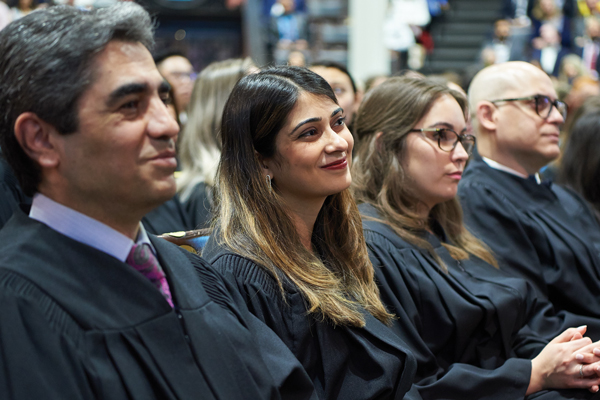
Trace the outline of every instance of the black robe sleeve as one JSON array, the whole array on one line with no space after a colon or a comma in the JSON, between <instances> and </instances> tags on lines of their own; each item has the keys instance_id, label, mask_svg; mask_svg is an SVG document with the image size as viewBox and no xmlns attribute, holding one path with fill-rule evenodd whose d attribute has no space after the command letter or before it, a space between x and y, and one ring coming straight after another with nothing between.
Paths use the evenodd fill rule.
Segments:
<instances>
[{"instance_id":1,"label":"black robe sleeve","mask_svg":"<svg viewBox=\"0 0 600 400\"><path fill-rule=\"evenodd\" d=\"M48 300L44 294L25 281L16 288L7 284L15 278L12 274L1 273L0 278L0 360L0 398L5 400L18 399L91 399L96 397L90 389L89 378L84 365L85 350L79 346L77 340L66 340L62 332L69 331L77 332L79 329L68 316Z\"/></svg>"}]
</instances>

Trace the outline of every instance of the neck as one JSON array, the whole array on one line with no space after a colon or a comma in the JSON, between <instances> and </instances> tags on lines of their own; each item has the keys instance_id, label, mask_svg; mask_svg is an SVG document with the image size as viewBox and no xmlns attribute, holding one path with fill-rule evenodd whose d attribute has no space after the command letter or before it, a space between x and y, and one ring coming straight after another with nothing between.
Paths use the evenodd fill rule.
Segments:
<instances>
[{"instance_id":1,"label":"neck","mask_svg":"<svg viewBox=\"0 0 600 400\"><path fill-rule=\"evenodd\" d=\"M317 217L324 203L324 199L319 201L309 202L304 201L299 204L291 203L293 204L287 204L291 212L290 216L300 237L301 242L307 250L312 251L312 234Z\"/></svg>"},{"instance_id":2,"label":"neck","mask_svg":"<svg viewBox=\"0 0 600 400\"><path fill-rule=\"evenodd\" d=\"M100 222L135 241L137 237L139 229L139 224L144 214L141 215L125 210L115 202L109 205L86 201L79 201L76 196L59 193L54 190L48 190L41 184L38 191L54 201Z\"/></svg>"},{"instance_id":3,"label":"neck","mask_svg":"<svg viewBox=\"0 0 600 400\"><path fill-rule=\"evenodd\" d=\"M502 151L497 144L491 143L481 140L478 144L478 151L481 156L492 160L504 166L514 170L521 174L529 176L538 172L546 164L538 165L540 164L537 159L530 154L525 154L520 157L517 155L506 151Z\"/></svg>"}]
</instances>

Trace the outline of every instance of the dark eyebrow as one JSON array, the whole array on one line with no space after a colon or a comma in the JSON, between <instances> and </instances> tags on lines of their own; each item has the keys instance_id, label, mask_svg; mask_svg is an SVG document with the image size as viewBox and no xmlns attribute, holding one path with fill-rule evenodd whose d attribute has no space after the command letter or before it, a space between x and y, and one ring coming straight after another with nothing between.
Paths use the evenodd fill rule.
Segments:
<instances>
[{"instance_id":1,"label":"dark eyebrow","mask_svg":"<svg viewBox=\"0 0 600 400\"><path fill-rule=\"evenodd\" d=\"M429 126L432 127L432 128L441 126L442 128L446 128L451 130L456 131L454 126L453 125L446 122L438 122L431 125ZM466 132L467 128L466 126L464 129L457 133L461 134L465 132Z\"/></svg>"},{"instance_id":2,"label":"dark eyebrow","mask_svg":"<svg viewBox=\"0 0 600 400\"><path fill-rule=\"evenodd\" d=\"M132 83L130 84L126 84L116 89L110 94L106 103L109 107L113 106L122 98L132 94L137 94L147 92L149 88L146 83Z\"/></svg>"},{"instance_id":3,"label":"dark eyebrow","mask_svg":"<svg viewBox=\"0 0 600 400\"><path fill-rule=\"evenodd\" d=\"M430 125L429 128L441 127L449 129L454 130L454 126L453 125L446 122L437 122L435 123Z\"/></svg>"},{"instance_id":4,"label":"dark eyebrow","mask_svg":"<svg viewBox=\"0 0 600 400\"><path fill-rule=\"evenodd\" d=\"M295 128L290 132L290 136L294 134L294 132L300 128L302 126L306 124L314 122L318 122L322 120L322 118L318 117L313 117L300 122L301 123L297 124ZM340 108L338 108L332 112L331 117L333 117L337 114L344 111L343 110L340 106Z\"/></svg>"},{"instance_id":5,"label":"dark eyebrow","mask_svg":"<svg viewBox=\"0 0 600 400\"><path fill-rule=\"evenodd\" d=\"M322 120L322 118L318 117L312 117L314 118L309 118L303 121L302 121L298 124L296 126L290 133L290 136L294 134L294 132L300 128L302 126L306 124L314 122L318 122Z\"/></svg>"}]
</instances>

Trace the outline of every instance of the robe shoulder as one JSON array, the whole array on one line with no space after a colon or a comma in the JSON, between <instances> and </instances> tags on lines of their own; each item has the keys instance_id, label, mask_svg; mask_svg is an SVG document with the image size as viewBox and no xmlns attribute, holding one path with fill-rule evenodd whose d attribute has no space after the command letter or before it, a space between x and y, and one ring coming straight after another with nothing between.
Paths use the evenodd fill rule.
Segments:
<instances>
[{"instance_id":1,"label":"robe shoulder","mask_svg":"<svg viewBox=\"0 0 600 400\"><path fill-rule=\"evenodd\" d=\"M583 200L571 190L555 185L550 188L493 169L479 161L470 164L460 184L458 193L462 206L467 227L490 247L500 262L502 269L510 274L523 277L533 285L539 296L551 302L558 312L564 311L577 315L600 318L600 229L594 216ZM594 334L600 336L600 330Z\"/></svg>"},{"instance_id":2,"label":"robe shoulder","mask_svg":"<svg viewBox=\"0 0 600 400\"><path fill-rule=\"evenodd\" d=\"M188 216L193 229L207 228L209 226L212 215L212 190L203 182L201 182L196 185L188 198L182 202L184 208Z\"/></svg>"}]
</instances>

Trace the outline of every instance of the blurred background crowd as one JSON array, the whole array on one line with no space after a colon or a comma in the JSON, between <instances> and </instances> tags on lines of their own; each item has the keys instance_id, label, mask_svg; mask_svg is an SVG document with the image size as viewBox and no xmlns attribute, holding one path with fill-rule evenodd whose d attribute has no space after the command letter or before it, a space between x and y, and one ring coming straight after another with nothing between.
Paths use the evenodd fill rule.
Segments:
<instances>
[{"instance_id":1,"label":"blurred background crowd","mask_svg":"<svg viewBox=\"0 0 600 400\"><path fill-rule=\"evenodd\" d=\"M160 71L173 87L173 110L182 128L180 138L180 194L196 216L209 195L220 150L216 132L220 122L220 111L234 83L249 71L270 64L308 66L328 80L345 110L349 110L349 126L364 93L390 76L416 73L436 78L467 91L472 77L484 67L509 61L527 61L540 68L551 77L559 97L568 107L568 116L562 130L562 145L565 150L576 120L583 115L600 109L600 0L220 0L136 0L157 18L155 59ZM569 173L562 173L563 182L592 192L585 197L593 204L600 204L599 185L576 183L576 179L599 182L600 157L594 162L596 125L579 146L589 152L585 166L568 166ZM108 6L120 0L0 0L0 29L8 23L38 9L59 4L69 4L85 9ZM550 177L558 178L560 164L581 161L581 153L572 149L543 171ZM375 59L365 51L372 48L383 48L385 57ZM194 203L190 193L199 193L200 199ZM208 192L193 190L203 184ZM197 227L203 221L193 221ZM376 11L379 19L373 22Z\"/></svg>"}]
</instances>

